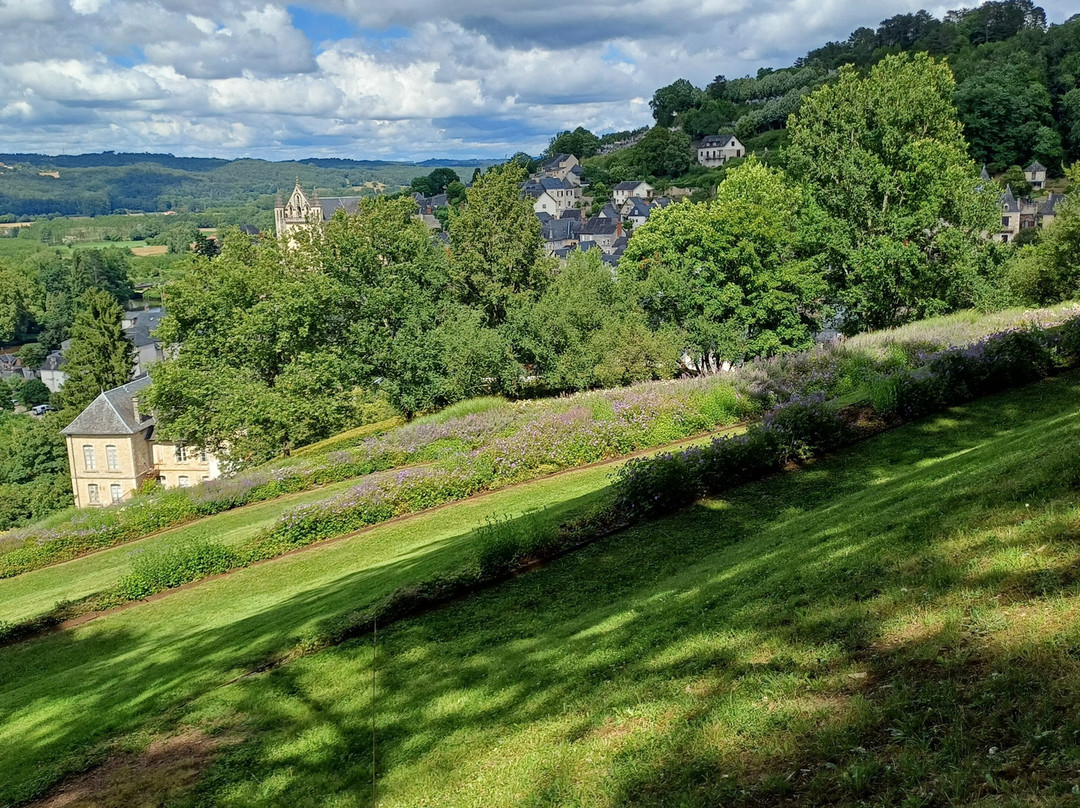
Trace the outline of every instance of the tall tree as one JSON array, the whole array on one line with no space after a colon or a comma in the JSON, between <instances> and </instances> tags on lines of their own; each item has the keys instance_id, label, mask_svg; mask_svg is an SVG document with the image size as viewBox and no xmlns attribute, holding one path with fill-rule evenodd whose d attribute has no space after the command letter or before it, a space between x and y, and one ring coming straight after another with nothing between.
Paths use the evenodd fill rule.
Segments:
<instances>
[{"instance_id":1,"label":"tall tree","mask_svg":"<svg viewBox=\"0 0 1080 808\"><path fill-rule=\"evenodd\" d=\"M1050 96L1045 86L1017 65L1000 63L972 76L956 88L955 99L966 136L970 140L972 157L979 163L989 163L1003 168L1015 163L1026 165L1032 156L1032 147L1040 128L1052 123Z\"/></svg>"},{"instance_id":2,"label":"tall tree","mask_svg":"<svg viewBox=\"0 0 1080 808\"><path fill-rule=\"evenodd\" d=\"M0 343L10 342L24 335L33 318L37 302L41 296L41 290L27 274L19 269L0 263Z\"/></svg>"},{"instance_id":3,"label":"tall tree","mask_svg":"<svg viewBox=\"0 0 1080 808\"><path fill-rule=\"evenodd\" d=\"M685 79L679 79L671 84L656 90L650 102L650 106L656 123L661 126L670 126L674 123L676 116L702 103L705 99L705 93Z\"/></svg>"},{"instance_id":4,"label":"tall tree","mask_svg":"<svg viewBox=\"0 0 1080 808\"><path fill-rule=\"evenodd\" d=\"M71 345L66 354L67 361L64 367L67 379L62 390L62 399L66 409L73 416L103 391L125 384L131 378L134 359L133 347L124 335L122 326L123 310L109 293L99 289L89 289L79 298L76 315L71 331Z\"/></svg>"},{"instance_id":5,"label":"tall tree","mask_svg":"<svg viewBox=\"0 0 1080 808\"><path fill-rule=\"evenodd\" d=\"M526 172L513 163L491 169L468 189L465 209L452 213L449 224L451 280L462 304L482 309L490 326L504 322L514 299L520 295L533 298L543 289L551 275L544 255L541 227L530 202L522 197L519 186L526 178Z\"/></svg>"},{"instance_id":6,"label":"tall tree","mask_svg":"<svg viewBox=\"0 0 1080 808\"><path fill-rule=\"evenodd\" d=\"M600 140L596 135L583 127L579 126L574 131L566 130L558 133L552 138L547 151L548 155L564 153L572 154L580 160L598 153L600 146Z\"/></svg>"},{"instance_id":7,"label":"tall tree","mask_svg":"<svg viewBox=\"0 0 1080 808\"><path fill-rule=\"evenodd\" d=\"M863 77L852 67L841 68L835 81L809 95L789 122L788 167L810 188L827 215L830 230L825 244L832 284L844 316L844 328L851 332L883 327L973 303L979 293L985 232L994 230L999 214L995 189L980 189L978 167L971 161L953 103L954 81L948 66L923 54L888 56Z\"/></svg>"},{"instance_id":8,"label":"tall tree","mask_svg":"<svg viewBox=\"0 0 1080 808\"><path fill-rule=\"evenodd\" d=\"M718 190L715 202L673 205L656 213L634 234L620 262L620 275L637 282L636 294L654 330L676 330L684 334L684 344L699 371L715 370L721 362L739 362L754 356L771 354L808 345L817 322L825 285L814 238L819 216L804 192L779 172L769 169L752 159L732 170Z\"/></svg>"}]
</instances>

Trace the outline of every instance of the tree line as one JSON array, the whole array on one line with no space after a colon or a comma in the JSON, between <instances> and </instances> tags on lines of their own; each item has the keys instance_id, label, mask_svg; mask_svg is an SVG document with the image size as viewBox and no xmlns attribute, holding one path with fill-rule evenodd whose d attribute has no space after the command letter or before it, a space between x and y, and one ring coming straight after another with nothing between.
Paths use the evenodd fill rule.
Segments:
<instances>
[{"instance_id":1,"label":"tree line","mask_svg":"<svg viewBox=\"0 0 1080 808\"><path fill-rule=\"evenodd\" d=\"M658 211L636 231L614 273L590 250L560 264L545 256L539 222L518 190L526 170L513 161L475 178L461 207L448 209L448 243L432 240L408 197L365 200L356 216L336 215L326 228L292 236L292 244L227 237L220 257L204 261L170 290L170 316L162 327L164 341L180 346L176 356L158 366L151 395L162 434L220 451L240 463L261 460L392 409L411 415L479 394L541 395L710 371L749 359L805 348L827 320L849 333L885 327L960 308L1062 299L1077 292L1076 205L1065 204L1044 242L1021 252L986 238L999 227L998 189L981 182L954 104L956 85L947 63L920 54L887 56L865 72L849 66L807 96L788 122L790 141L781 167L750 159L728 172L713 201L676 204Z\"/></svg>"}]
</instances>

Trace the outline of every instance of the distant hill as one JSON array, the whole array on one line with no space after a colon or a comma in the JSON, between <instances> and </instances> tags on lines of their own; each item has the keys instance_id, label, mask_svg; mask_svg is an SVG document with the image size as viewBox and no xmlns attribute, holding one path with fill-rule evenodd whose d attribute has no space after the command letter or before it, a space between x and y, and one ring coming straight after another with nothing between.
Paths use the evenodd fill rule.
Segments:
<instances>
[{"instance_id":1,"label":"distant hill","mask_svg":"<svg viewBox=\"0 0 1080 808\"><path fill-rule=\"evenodd\" d=\"M106 152L76 155L46 155L31 153L0 153L0 216L99 215L125 211L202 211L210 208L237 207L272 208L277 190L290 190L298 177L307 189L315 185L323 195L372 195L376 185L394 189L408 185L413 177L428 173L432 166L451 167L466 181L476 167L492 165L495 161L436 158L420 163L336 158L313 158L275 162L263 160L179 157L169 154Z\"/></svg>"}]
</instances>

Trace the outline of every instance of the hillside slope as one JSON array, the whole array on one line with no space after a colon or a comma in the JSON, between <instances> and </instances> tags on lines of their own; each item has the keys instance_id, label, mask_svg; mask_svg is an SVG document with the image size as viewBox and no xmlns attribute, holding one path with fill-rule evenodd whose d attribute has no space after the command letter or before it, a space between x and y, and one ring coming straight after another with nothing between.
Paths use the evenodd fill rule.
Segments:
<instances>
[{"instance_id":1,"label":"hillside slope","mask_svg":"<svg viewBox=\"0 0 1080 808\"><path fill-rule=\"evenodd\" d=\"M490 592L379 634L375 729L379 806L574 805L763 805L792 800L802 805L1067 805L1077 799L1080 584L1080 478L1073 449L1080 435L1080 375L1075 373L880 436L829 460L737 491L660 522L618 535ZM371 805L372 653L369 637L219 691L192 710L201 721L228 726L243 742L226 750L199 789L181 804L252 805Z\"/></svg>"}]
</instances>

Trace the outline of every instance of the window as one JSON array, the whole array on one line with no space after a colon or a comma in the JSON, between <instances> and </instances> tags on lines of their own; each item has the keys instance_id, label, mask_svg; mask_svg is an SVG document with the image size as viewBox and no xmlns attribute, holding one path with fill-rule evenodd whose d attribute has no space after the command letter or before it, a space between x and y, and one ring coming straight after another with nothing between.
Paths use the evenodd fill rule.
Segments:
<instances>
[{"instance_id":1,"label":"window","mask_svg":"<svg viewBox=\"0 0 1080 808\"><path fill-rule=\"evenodd\" d=\"M122 490L120 484L111 484L110 487L110 493L112 502L115 503L120 502L122 498Z\"/></svg>"},{"instance_id":2,"label":"window","mask_svg":"<svg viewBox=\"0 0 1080 808\"><path fill-rule=\"evenodd\" d=\"M199 453L199 459L201 463L206 463L208 459L207 454L205 450L201 450Z\"/></svg>"},{"instance_id":3,"label":"window","mask_svg":"<svg viewBox=\"0 0 1080 808\"><path fill-rule=\"evenodd\" d=\"M178 478L178 486L181 488L185 488L190 487L190 478L186 475L180 475Z\"/></svg>"},{"instance_id":4,"label":"window","mask_svg":"<svg viewBox=\"0 0 1080 808\"><path fill-rule=\"evenodd\" d=\"M99 486L95 484L90 484L88 487L88 503L94 505L100 504L100 499Z\"/></svg>"},{"instance_id":5,"label":"window","mask_svg":"<svg viewBox=\"0 0 1080 808\"><path fill-rule=\"evenodd\" d=\"M118 470L118 456L117 447L114 445L107 445L106 447L107 467L109 471L114 471Z\"/></svg>"},{"instance_id":6,"label":"window","mask_svg":"<svg viewBox=\"0 0 1080 808\"><path fill-rule=\"evenodd\" d=\"M96 462L94 448L93 446L85 445L83 447L84 463L85 470L90 471L96 470Z\"/></svg>"},{"instance_id":7,"label":"window","mask_svg":"<svg viewBox=\"0 0 1080 808\"><path fill-rule=\"evenodd\" d=\"M177 462L186 462L188 459L188 450L186 446L182 445L177 445L175 448L175 458Z\"/></svg>"},{"instance_id":8,"label":"window","mask_svg":"<svg viewBox=\"0 0 1080 808\"><path fill-rule=\"evenodd\" d=\"M1004 216L1006 217L1002 217L1002 227L1005 228L1009 227L1010 223L1010 217Z\"/></svg>"},{"instance_id":9,"label":"window","mask_svg":"<svg viewBox=\"0 0 1080 808\"><path fill-rule=\"evenodd\" d=\"M201 478L201 482L206 482L210 481L210 477L208 476L202 476Z\"/></svg>"}]
</instances>

